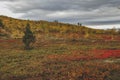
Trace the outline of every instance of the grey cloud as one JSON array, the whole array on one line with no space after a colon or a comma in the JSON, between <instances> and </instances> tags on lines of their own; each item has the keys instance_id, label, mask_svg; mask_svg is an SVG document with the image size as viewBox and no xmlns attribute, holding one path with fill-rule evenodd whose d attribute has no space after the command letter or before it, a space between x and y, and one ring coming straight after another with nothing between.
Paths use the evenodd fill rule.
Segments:
<instances>
[{"instance_id":1,"label":"grey cloud","mask_svg":"<svg viewBox=\"0 0 120 80\"><path fill-rule=\"evenodd\" d=\"M18 0L0 0L1 1L7 2L6 1L8 2L9 1L20 1Z\"/></svg>"},{"instance_id":2,"label":"grey cloud","mask_svg":"<svg viewBox=\"0 0 120 80\"><path fill-rule=\"evenodd\" d=\"M0 0L1 1L6 1L7 3L8 9L12 11L12 12L17 14L18 13L24 13L24 15L20 17L23 18L25 18L37 20L42 19L46 20L50 20L51 21L56 19L62 22L66 22L75 23L80 22L86 24L94 25L99 24L97 25L108 24L114 24L119 23L120 20L120 0ZM119 18L119 19L116 20L116 18ZM97 20L97 21L94 20L98 19Z\"/></svg>"},{"instance_id":3,"label":"grey cloud","mask_svg":"<svg viewBox=\"0 0 120 80\"><path fill-rule=\"evenodd\" d=\"M21 12L19 11L23 12L30 11L34 9L40 9L50 11L57 11L70 10L70 9L74 10L89 11L100 8L100 7L104 7L103 8L107 6L109 7L110 6L115 6L113 7L117 6L115 7L119 6L120 1L118 0L115 1L111 0L43 0L45 1L36 0L32 1L34 0L16 0L16 1L16 3L13 3L9 4L10 9L14 11L15 12ZM12 0L10 0L8 0L10 1ZM14 2L15 0L13 0Z\"/></svg>"},{"instance_id":4,"label":"grey cloud","mask_svg":"<svg viewBox=\"0 0 120 80\"><path fill-rule=\"evenodd\" d=\"M107 24L111 25L116 24L120 24L120 20L109 20L107 21L92 21L86 22L83 24L94 25L107 25Z\"/></svg>"}]
</instances>

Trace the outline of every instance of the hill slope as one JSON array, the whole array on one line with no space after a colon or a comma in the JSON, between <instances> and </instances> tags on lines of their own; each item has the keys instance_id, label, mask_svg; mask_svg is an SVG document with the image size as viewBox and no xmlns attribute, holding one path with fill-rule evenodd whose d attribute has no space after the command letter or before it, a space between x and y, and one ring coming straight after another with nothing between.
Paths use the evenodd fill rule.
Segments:
<instances>
[{"instance_id":1,"label":"hill slope","mask_svg":"<svg viewBox=\"0 0 120 80\"><path fill-rule=\"evenodd\" d=\"M4 28L3 26L0 30L0 34L3 36L4 35L10 38L22 38L23 34L24 36L24 31L27 23L29 23L31 28L31 29L36 36L37 34L37 36L42 34L43 36L43 34L48 36L48 35L50 36L65 37L69 35L69 36L73 38L75 37L79 37L77 38L83 37L87 38L89 35L102 34L106 32L104 30L94 29L89 28L84 26L80 26L71 24L67 24L63 23L55 22L41 21L43 20L39 21L25 20L16 19L9 17L4 16L0 16L0 19L4 26Z\"/></svg>"}]
</instances>

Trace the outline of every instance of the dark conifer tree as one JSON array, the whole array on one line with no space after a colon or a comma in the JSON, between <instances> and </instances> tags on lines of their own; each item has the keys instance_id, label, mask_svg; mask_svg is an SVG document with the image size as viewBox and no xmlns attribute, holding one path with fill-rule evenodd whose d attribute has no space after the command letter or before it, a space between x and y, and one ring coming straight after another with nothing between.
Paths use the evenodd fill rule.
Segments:
<instances>
[{"instance_id":1,"label":"dark conifer tree","mask_svg":"<svg viewBox=\"0 0 120 80\"><path fill-rule=\"evenodd\" d=\"M4 25L1 19L0 20L0 28L4 28Z\"/></svg>"},{"instance_id":2,"label":"dark conifer tree","mask_svg":"<svg viewBox=\"0 0 120 80\"><path fill-rule=\"evenodd\" d=\"M30 29L30 25L28 23L26 26L26 30L25 30L23 38L23 42L25 45L25 49L28 50L32 49L30 45L30 44L35 42L35 36L34 36L32 31Z\"/></svg>"}]
</instances>

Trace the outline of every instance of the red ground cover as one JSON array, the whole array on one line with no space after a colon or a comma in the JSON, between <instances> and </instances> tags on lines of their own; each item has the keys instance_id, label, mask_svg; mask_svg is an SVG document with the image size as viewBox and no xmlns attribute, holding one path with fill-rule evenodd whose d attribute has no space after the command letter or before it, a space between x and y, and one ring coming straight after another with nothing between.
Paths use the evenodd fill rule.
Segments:
<instances>
[{"instance_id":1,"label":"red ground cover","mask_svg":"<svg viewBox=\"0 0 120 80\"><path fill-rule=\"evenodd\" d=\"M5 39L7 40L0 39L0 42L16 42L16 40L12 39L9 40Z\"/></svg>"},{"instance_id":2,"label":"red ground cover","mask_svg":"<svg viewBox=\"0 0 120 80\"><path fill-rule=\"evenodd\" d=\"M84 52L76 51L75 50L72 54L68 54L56 55L58 54L54 55L50 55L47 57L54 59L59 59L73 61L86 60L90 60L101 59L114 58L120 58L120 50L92 50L87 53L89 54L86 53L85 55Z\"/></svg>"},{"instance_id":3,"label":"red ground cover","mask_svg":"<svg viewBox=\"0 0 120 80\"><path fill-rule=\"evenodd\" d=\"M95 58L101 59L110 58L120 58L120 50L94 50L93 53L95 54Z\"/></svg>"}]
</instances>

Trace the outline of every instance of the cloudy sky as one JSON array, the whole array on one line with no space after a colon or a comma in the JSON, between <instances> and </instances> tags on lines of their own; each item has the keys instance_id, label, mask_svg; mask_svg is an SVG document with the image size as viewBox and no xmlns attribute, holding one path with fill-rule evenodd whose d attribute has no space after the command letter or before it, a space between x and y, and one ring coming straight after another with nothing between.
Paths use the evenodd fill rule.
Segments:
<instances>
[{"instance_id":1,"label":"cloudy sky","mask_svg":"<svg viewBox=\"0 0 120 80\"><path fill-rule=\"evenodd\" d=\"M82 23L83 25L95 28L106 28L119 27L120 29L120 0L0 0L0 15L4 15L16 18L25 19L39 20L43 20L52 21L57 20L61 22L72 23L76 24L78 22Z\"/></svg>"}]
</instances>

